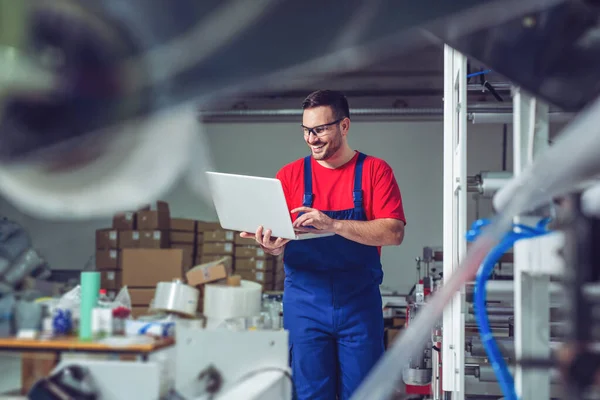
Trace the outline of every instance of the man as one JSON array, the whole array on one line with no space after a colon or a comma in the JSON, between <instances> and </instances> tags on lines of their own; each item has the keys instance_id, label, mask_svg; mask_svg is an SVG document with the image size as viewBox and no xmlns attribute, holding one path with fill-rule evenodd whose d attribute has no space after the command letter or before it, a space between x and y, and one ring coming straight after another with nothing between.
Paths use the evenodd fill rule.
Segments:
<instances>
[{"instance_id":1,"label":"man","mask_svg":"<svg viewBox=\"0 0 600 400\"><path fill-rule=\"evenodd\" d=\"M240 233L244 237L254 237L266 252L275 255L284 254L285 275L283 325L290 333L290 364L299 399L348 399L384 352L382 304L379 288L383 275L380 260L380 246L401 244L404 236L405 219L400 192L392 170L383 160L351 150L347 139L350 123L348 102L342 93L325 90L312 93L304 100L302 130L312 154L283 167L276 176L282 184L295 227L300 232L334 232L334 236L292 241L271 237L271 231L260 226L255 233Z\"/></svg>"}]
</instances>

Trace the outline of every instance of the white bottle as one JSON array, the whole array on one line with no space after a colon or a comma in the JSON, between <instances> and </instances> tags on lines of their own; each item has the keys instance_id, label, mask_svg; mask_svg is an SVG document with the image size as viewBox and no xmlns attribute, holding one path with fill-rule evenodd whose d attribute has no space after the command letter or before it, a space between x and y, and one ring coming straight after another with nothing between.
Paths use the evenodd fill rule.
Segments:
<instances>
[{"instance_id":1,"label":"white bottle","mask_svg":"<svg viewBox=\"0 0 600 400\"><path fill-rule=\"evenodd\" d=\"M99 293L98 304L92 311L92 334L95 338L100 339L104 337L111 336L113 332L112 309L110 306L110 300L106 294L106 289L101 289Z\"/></svg>"}]
</instances>

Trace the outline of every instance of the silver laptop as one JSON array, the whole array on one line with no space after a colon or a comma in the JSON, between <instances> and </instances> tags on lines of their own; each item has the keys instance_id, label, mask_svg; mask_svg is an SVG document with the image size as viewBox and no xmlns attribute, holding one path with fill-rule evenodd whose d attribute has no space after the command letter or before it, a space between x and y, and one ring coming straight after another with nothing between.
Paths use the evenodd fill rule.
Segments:
<instances>
[{"instance_id":1,"label":"silver laptop","mask_svg":"<svg viewBox=\"0 0 600 400\"><path fill-rule=\"evenodd\" d=\"M254 233L259 226L272 231L271 236L275 238L279 237L292 240L299 240L319 238L333 235L333 233L302 233L294 230L281 183L278 179L213 172L207 172L211 194L220 224L223 229Z\"/></svg>"}]
</instances>

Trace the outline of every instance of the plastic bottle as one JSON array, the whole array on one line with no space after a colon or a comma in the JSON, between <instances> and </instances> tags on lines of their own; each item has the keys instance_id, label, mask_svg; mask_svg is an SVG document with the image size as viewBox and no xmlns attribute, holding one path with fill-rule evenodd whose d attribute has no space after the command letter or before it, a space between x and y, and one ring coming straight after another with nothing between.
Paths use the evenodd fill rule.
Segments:
<instances>
[{"instance_id":1,"label":"plastic bottle","mask_svg":"<svg viewBox=\"0 0 600 400\"><path fill-rule=\"evenodd\" d=\"M97 339L112 335L113 331L112 310L110 306L110 300L106 293L106 289L100 289L97 304L92 313L92 335Z\"/></svg>"},{"instance_id":2,"label":"plastic bottle","mask_svg":"<svg viewBox=\"0 0 600 400\"><path fill-rule=\"evenodd\" d=\"M99 292L98 303L98 307L104 308L108 308L109 307L110 299L107 294L107 293L106 289L100 289Z\"/></svg>"}]
</instances>

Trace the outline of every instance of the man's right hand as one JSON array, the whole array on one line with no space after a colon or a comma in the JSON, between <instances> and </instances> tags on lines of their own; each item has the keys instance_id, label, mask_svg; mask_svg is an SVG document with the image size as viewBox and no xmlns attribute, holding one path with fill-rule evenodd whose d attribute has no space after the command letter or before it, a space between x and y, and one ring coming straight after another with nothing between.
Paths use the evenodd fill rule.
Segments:
<instances>
[{"instance_id":1,"label":"man's right hand","mask_svg":"<svg viewBox=\"0 0 600 400\"><path fill-rule=\"evenodd\" d=\"M254 238L264 251L269 254L277 256L284 252L285 245L291 240L280 238L271 238L271 229L264 230L262 226L260 226L255 233L243 232L240 233L240 236L244 238Z\"/></svg>"}]
</instances>

